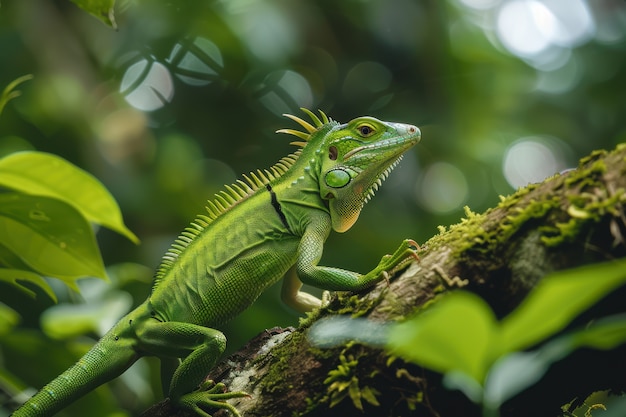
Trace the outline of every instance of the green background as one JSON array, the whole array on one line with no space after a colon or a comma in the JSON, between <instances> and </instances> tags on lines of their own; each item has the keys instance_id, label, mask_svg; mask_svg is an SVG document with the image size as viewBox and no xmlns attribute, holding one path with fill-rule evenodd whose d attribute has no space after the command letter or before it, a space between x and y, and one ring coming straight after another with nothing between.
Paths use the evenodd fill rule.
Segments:
<instances>
[{"instance_id":1,"label":"green background","mask_svg":"<svg viewBox=\"0 0 626 417\"><path fill-rule=\"evenodd\" d=\"M576 165L578 159L596 148L612 148L625 138L626 6L623 1L552 0L527 2L491 0L291 1L118 1L115 8L116 31L67 1L22 0L2 2L0 9L0 89L26 73L35 78L17 87L23 94L8 104L0 116L0 155L31 149L57 154L98 177L118 200L128 227L142 240L139 247L104 227L96 233L112 285L91 278L81 281L81 297L60 284L54 286L62 306L87 300L89 306L53 310L40 317L53 303L43 294L34 300L1 284L0 306L15 309L21 324L0 341L4 391L43 384L73 362L96 335L132 305L141 302L149 291L152 272L170 243L213 194L245 172L269 166L294 149L288 136L273 134L276 129L296 126L281 113L299 114L299 107L324 110L330 117L343 122L362 115L415 124L422 130L422 142L409 152L348 233L329 237L322 263L363 272L373 268L383 254L393 251L404 237L423 242L437 232L437 225L455 223L462 217L464 204L480 213L520 186ZM224 329L232 350L267 327L297 325L298 316L281 305L275 287L251 309ZM148 368L139 364L125 380L85 401L99 401L96 411L106 416L118 409L112 395L127 409L139 410L159 395L155 377L150 386L141 386Z\"/></svg>"}]
</instances>

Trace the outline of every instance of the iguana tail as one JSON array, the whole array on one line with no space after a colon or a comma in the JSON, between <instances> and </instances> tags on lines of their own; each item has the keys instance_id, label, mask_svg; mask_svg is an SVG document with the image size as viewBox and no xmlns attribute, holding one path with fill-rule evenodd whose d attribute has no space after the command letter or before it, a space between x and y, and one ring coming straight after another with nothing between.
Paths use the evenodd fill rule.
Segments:
<instances>
[{"instance_id":1,"label":"iguana tail","mask_svg":"<svg viewBox=\"0 0 626 417\"><path fill-rule=\"evenodd\" d=\"M118 337L116 330L119 324L110 331L74 365L44 387L11 415L15 417L45 417L53 415L80 397L121 374L141 356L129 344L130 340ZM120 320L121 324L125 319Z\"/></svg>"}]
</instances>

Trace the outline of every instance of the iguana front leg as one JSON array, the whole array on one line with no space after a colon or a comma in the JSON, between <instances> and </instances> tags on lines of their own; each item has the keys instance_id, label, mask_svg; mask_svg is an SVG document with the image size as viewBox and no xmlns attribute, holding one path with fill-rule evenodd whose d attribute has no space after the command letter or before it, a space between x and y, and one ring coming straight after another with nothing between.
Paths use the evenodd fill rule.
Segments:
<instances>
[{"instance_id":1,"label":"iguana front leg","mask_svg":"<svg viewBox=\"0 0 626 417\"><path fill-rule=\"evenodd\" d=\"M224 393L222 383L208 388L202 384L208 372L212 369L223 352L226 345L226 339L222 333L214 329L192 324L180 322L161 322L151 319L142 324L137 331L138 349L163 358L167 362L172 358L181 358L180 364L175 369L169 381L164 380L162 384L165 388L169 387L169 397L173 404L201 416L210 417L206 409L215 408L227 409L235 416L240 416L235 407L223 401L227 399L249 396L244 392L232 392Z\"/></svg>"},{"instance_id":2,"label":"iguana front leg","mask_svg":"<svg viewBox=\"0 0 626 417\"><path fill-rule=\"evenodd\" d=\"M300 280L305 283L322 289L342 291L358 291L367 288L388 277L389 271L394 272L400 268L405 267L412 258L417 259L417 243L411 240L405 240L392 255L385 255L374 269L364 275L354 272L332 267L317 266L323 253L323 244L330 230L330 225L322 219L320 221L312 222L307 228L300 242L296 267Z\"/></svg>"}]
</instances>

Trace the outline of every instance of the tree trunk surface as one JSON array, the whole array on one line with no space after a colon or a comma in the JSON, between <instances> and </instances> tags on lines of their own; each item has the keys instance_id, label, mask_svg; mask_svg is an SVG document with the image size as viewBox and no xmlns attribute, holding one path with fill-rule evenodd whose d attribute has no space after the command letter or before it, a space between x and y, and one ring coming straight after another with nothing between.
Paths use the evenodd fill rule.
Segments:
<instances>
[{"instance_id":1,"label":"tree trunk surface","mask_svg":"<svg viewBox=\"0 0 626 417\"><path fill-rule=\"evenodd\" d=\"M460 288L481 295L500 318L512 311L543 276L555 271L625 257L626 216L623 209L626 199L626 145L622 144L611 152L597 151L582 160L578 168L521 189L481 215L466 210L466 217L458 224L446 228L421 246L419 253L420 261L412 263L403 273L365 293L338 293L326 307L310 315L298 329L272 329L264 332L250 342L240 351L223 361L208 377L225 383L231 391L242 390L249 393L251 397L229 400L244 417L292 416L422 416L455 417L480 416L481 409L459 392L443 388L441 374L390 357L380 349L358 344L350 344L328 349L313 348L306 334L310 325L320 318L341 314L364 317L377 322L397 321L419 310L440 294ZM559 416L561 406L575 399L581 401L594 391L605 390L622 391L626 386L626 350L623 346L611 351L579 350L554 365L538 383L503 405L501 416ZM352 376L357 389L368 387L376 391L377 406L362 400L362 411L346 392L342 398L329 391L328 375L346 361L358 361ZM626 311L626 292L621 288L605 298L571 324L579 326L597 317ZM144 417L179 416L166 400L145 411ZM225 410L214 412L213 417L229 415Z\"/></svg>"}]
</instances>

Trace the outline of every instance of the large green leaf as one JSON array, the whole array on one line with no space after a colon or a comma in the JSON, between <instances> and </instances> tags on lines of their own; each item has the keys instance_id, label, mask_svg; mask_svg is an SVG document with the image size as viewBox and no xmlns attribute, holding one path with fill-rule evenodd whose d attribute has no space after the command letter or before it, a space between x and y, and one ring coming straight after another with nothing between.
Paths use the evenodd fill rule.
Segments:
<instances>
[{"instance_id":1,"label":"large green leaf","mask_svg":"<svg viewBox=\"0 0 626 417\"><path fill-rule=\"evenodd\" d=\"M563 328L574 318L616 287L626 283L626 260L622 259L617 261L591 265L579 268L557 272L542 280L531 292L519 307L501 322L501 339L499 345L502 354L524 349L550 336Z\"/></svg>"},{"instance_id":2,"label":"large green leaf","mask_svg":"<svg viewBox=\"0 0 626 417\"><path fill-rule=\"evenodd\" d=\"M120 233L137 244L138 238L124 225L120 209L115 200L102 184L93 176L59 157L51 154L32 151L15 153L0 159L0 185L9 188L29 194L52 197L62 200L78 209L88 220L107 227Z\"/></svg>"},{"instance_id":3,"label":"large green leaf","mask_svg":"<svg viewBox=\"0 0 626 417\"><path fill-rule=\"evenodd\" d=\"M31 272L36 272L18 256L6 247L0 243L0 267L16 270L23 270Z\"/></svg>"},{"instance_id":4,"label":"large green leaf","mask_svg":"<svg viewBox=\"0 0 626 417\"><path fill-rule=\"evenodd\" d=\"M54 198L26 195L18 193L0 193L0 243L13 253L20 257L22 261L34 270L44 275L51 276L65 280L70 284L77 278L88 276L106 278L104 268L91 226L81 214L72 206Z\"/></svg>"},{"instance_id":5,"label":"large green leaf","mask_svg":"<svg viewBox=\"0 0 626 417\"><path fill-rule=\"evenodd\" d=\"M491 309L480 297L466 292L455 292L446 296L433 308L405 322L391 326L389 333L388 346L391 352L405 359L444 373L458 370L478 382L482 382L489 366L490 349L497 331L497 322Z\"/></svg>"},{"instance_id":6,"label":"large green leaf","mask_svg":"<svg viewBox=\"0 0 626 417\"><path fill-rule=\"evenodd\" d=\"M114 8L115 0L70 0L74 3L80 7L80 8L96 17L112 28L116 29L117 27L115 20L114 13Z\"/></svg>"},{"instance_id":7,"label":"large green leaf","mask_svg":"<svg viewBox=\"0 0 626 417\"><path fill-rule=\"evenodd\" d=\"M383 324L339 318L317 322L309 331L313 343L324 348L351 340L378 345L386 343L388 352L407 360L445 374L444 381L447 387L461 390L475 402L482 402L486 410L496 411L501 404L533 384L541 378L553 363L581 347L612 349L626 341L626 314L600 319L583 329L560 336L531 352L520 352L520 350L543 341L564 328L574 318L607 294L626 282L626 259L558 272L545 278L529 295L522 305L498 324L489 306L477 295L460 291L445 296L431 308L399 324Z\"/></svg>"}]
</instances>

